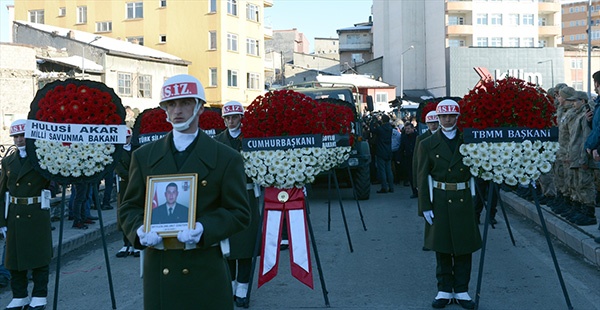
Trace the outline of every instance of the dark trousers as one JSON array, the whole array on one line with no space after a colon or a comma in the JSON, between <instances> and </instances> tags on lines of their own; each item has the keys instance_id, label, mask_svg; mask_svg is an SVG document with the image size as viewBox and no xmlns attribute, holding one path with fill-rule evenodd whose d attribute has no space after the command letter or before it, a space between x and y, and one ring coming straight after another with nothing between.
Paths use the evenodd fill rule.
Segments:
<instances>
[{"instance_id":1,"label":"dark trousers","mask_svg":"<svg viewBox=\"0 0 600 310\"><path fill-rule=\"evenodd\" d=\"M475 213L478 220L484 208L484 204L483 201L488 202L489 189L490 181L486 181L480 178L475 178L477 188L475 200ZM497 212L498 195L494 192L492 195L492 199L490 209L490 219L494 219Z\"/></svg>"},{"instance_id":2,"label":"dark trousers","mask_svg":"<svg viewBox=\"0 0 600 310\"><path fill-rule=\"evenodd\" d=\"M32 297L47 297L48 292L49 270L49 264L32 270L32 274L34 285L32 293ZM28 270L19 271L15 270L10 270L11 276L11 286L13 298L24 298L28 296L28 292L27 288L28 284L28 278L27 276Z\"/></svg>"},{"instance_id":3,"label":"dark trousers","mask_svg":"<svg viewBox=\"0 0 600 310\"><path fill-rule=\"evenodd\" d=\"M236 279L238 283L249 283L250 279L251 270L252 262L252 258L245 258L241 259L233 260L228 260L229 267L232 281Z\"/></svg>"},{"instance_id":4,"label":"dark trousers","mask_svg":"<svg viewBox=\"0 0 600 310\"><path fill-rule=\"evenodd\" d=\"M436 272L438 291L460 293L468 291L468 285L470 280L471 268L472 254L458 255L436 252L436 259L437 263Z\"/></svg>"}]
</instances>

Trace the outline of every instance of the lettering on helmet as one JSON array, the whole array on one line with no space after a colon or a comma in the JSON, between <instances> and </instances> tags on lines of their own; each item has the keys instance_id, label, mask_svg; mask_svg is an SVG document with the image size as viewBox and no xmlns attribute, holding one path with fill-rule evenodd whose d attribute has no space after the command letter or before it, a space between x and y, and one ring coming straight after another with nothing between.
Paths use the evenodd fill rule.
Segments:
<instances>
[{"instance_id":1,"label":"lettering on helmet","mask_svg":"<svg viewBox=\"0 0 600 310\"><path fill-rule=\"evenodd\" d=\"M227 106L223 106L223 113L231 113L236 112L243 113L242 107L238 105L231 105Z\"/></svg>"},{"instance_id":2,"label":"lettering on helmet","mask_svg":"<svg viewBox=\"0 0 600 310\"><path fill-rule=\"evenodd\" d=\"M25 131L25 124L19 124L11 126L9 132L13 134L16 133L24 133Z\"/></svg>"},{"instance_id":3,"label":"lettering on helmet","mask_svg":"<svg viewBox=\"0 0 600 310\"><path fill-rule=\"evenodd\" d=\"M198 89L196 83L176 83L178 84L165 85L162 90L163 95L163 99L172 98L180 96L198 95Z\"/></svg>"},{"instance_id":4,"label":"lettering on helmet","mask_svg":"<svg viewBox=\"0 0 600 310\"><path fill-rule=\"evenodd\" d=\"M450 113L459 113L458 108L458 106L454 105L438 105L436 110L437 114Z\"/></svg>"}]
</instances>

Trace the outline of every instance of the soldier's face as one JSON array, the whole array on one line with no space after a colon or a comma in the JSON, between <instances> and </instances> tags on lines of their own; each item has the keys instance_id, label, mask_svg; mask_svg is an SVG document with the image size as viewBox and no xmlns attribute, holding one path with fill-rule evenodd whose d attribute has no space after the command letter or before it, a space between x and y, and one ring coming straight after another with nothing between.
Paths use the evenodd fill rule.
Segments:
<instances>
[{"instance_id":1,"label":"soldier's face","mask_svg":"<svg viewBox=\"0 0 600 310\"><path fill-rule=\"evenodd\" d=\"M442 114L444 115L438 115L439 120L441 125L446 128L450 128L457 124L458 115L446 114Z\"/></svg>"},{"instance_id":2,"label":"soldier's face","mask_svg":"<svg viewBox=\"0 0 600 310\"><path fill-rule=\"evenodd\" d=\"M225 126L229 129L235 129L239 127L241 122L241 115L237 114L233 115L228 115L223 117Z\"/></svg>"},{"instance_id":3,"label":"soldier's face","mask_svg":"<svg viewBox=\"0 0 600 310\"><path fill-rule=\"evenodd\" d=\"M168 204L173 204L177 201L178 191L176 187L170 186L172 187L167 187L165 194L166 199Z\"/></svg>"},{"instance_id":4,"label":"soldier's face","mask_svg":"<svg viewBox=\"0 0 600 310\"><path fill-rule=\"evenodd\" d=\"M439 127L439 123L437 122L428 122L430 123L426 123L428 128L431 132L435 132L438 128Z\"/></svg>"},{"instance_id":5,"label":"soldier's face","mask_svg":"<svg viewBox=\"0 0 600 310\"><path fill-rule=\"evenodd\" d=\"M186 122L189 118L193 116L194 109L196 104L195 100L192 98L186 98L184 99L177 99L168 101L165 103L166 111L168 112L169 120L174 124ZM202 114L203 106L202 106L198 115Z\"/></svg>"},{"instance_id":6,"label":"soldier's face","mask_svg":"<svg viewBox=\"0 0 600 310\"><path fill-rule=\"evenodd\" d=\"M25 141L24 134L16 134L18 135L14 135L13 138L14 143L17 147L21 147L25 146Z\"/></svg>"}]
</instances>

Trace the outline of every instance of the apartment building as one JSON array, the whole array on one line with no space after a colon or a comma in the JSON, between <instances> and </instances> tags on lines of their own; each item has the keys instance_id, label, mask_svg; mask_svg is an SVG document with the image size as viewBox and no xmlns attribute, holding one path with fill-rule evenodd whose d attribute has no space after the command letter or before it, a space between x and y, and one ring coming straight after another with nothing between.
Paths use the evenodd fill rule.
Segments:
<instances>
[{"instance_id":1,"label":"apartment building","mask_svg":"<svg viewBox=\"0 0 600 310\"><path fill-rule=\"evenodd\" d=\"M566 3L562 4L562 27L563 43L569 45L588 44L588 38L587 34L588 28L588 14L591 13L591 23L592 29L591 33L592 45L600 45L600 0L591 1L591 6L589 1L579 1Z\"/></svg>"},{"instance_id":2,"label":"apartment building","mask_svg":"<svg viewBox=\"0 0 600 310\"><path fill-rule=\"evenodd\" d=\"M537 61L553 59L553 64L562 63L562 49L557 47L560 43L561 7L559 0L476 0L396 1L385 0L373 2L373 49L375 58L383 56L383 80L394 85L401 85L400 90L428 90L436 96L463 96L477 83L478 77L472 67L485 66L500 77L520 72L528 72L538 80L546 81L543 87L549 87L551 77L562 78L563 71L561 66L540 65ZM545 51L545 49L560 49L555 51Z\"/></svg>"},{"instance_id":3,"label":"apartment building","mask_svg":"<svg viewBox=\"0 0 600 310\"><path fill-rule=\"evenodd\" d=\"M264 91L264 42L273 36L263 25L264 9L273 6L273 0L225 0L191 1L151 0L75 1L53 0L14 0L14 20L23 20L93 33L135 43L165 52L190 61L189 73L200 79L205 87L208 105L213 106L222 106L226 101L235 100L247 104Z\"/></svg>"}]
</instances>

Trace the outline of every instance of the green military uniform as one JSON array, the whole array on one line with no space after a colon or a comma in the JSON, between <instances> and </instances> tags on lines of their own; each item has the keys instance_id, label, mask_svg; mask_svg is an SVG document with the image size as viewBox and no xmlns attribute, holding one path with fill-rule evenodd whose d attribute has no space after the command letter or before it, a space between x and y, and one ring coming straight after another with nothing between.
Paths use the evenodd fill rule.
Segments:
<instances>
[{"instance_id":1,"label":"green military uniform","mask_svg":"<svg viewBox=\"0 0 600 310\"><path fill-rule=\"evenodd\" d=\"M470 254L481 248L481 237L476 222L471 193L470 189L460 190L449 190L433 189L433 202L430 201L428 175L432 176L433 180L446 183L458 183L469 182L471 176L469 168L462 163L463 158L458 149L462 141L461 133L457 131L459 141L450 148L448 141L441 129L434 134L420 142L419 149L418 173L419 203L422 211L432 210L434 215L433 225L426 225L425 232L425 247L438 252L456 254Z\"/></svg>"},{"instance_id":2,"label":"green military uniform","mask_svg":"<svg viewBox=\"0 0 600 310\"><path fill-rule=\"evenodd\" d=\"M245 229L229 238L231 250L229 259L252 258L254 254L254 249L256 242L257 234L259 227L259 222L260 216L258 202L255 196L254 189L250 188L252 181L251 179L247 178L248 185L247 190L250 205L251 221L249 226ZM216 136L214 139L238 151L241 151L241 134L237 139L232 137L227 129Z\"/></svg>"},{"instance_id":3,"label":"green military uniform","mask_svg":"<svg viewBox=\"0 0 600 310\"><path fill-rule=\"evenodd\" d=\"M124 232L136 248L143 248L139 241L136 231L143 223L145 205L147 177L155 175L197 173L196 221L201 223L204 229L196 250L160 250L150 247L145 252L143 269L144 273L144 310L158 309L233 309L232 293L229 273L227 265L218 246L219 242L241 231L249 225L250 218L243 161L241 155L230 148L213 140L199 129L198 136L184 152L177 152L174 145L172 132L161 139L143 146L133 152L129 174L129 182L124 199L119 211L119 216Z\"/></svg>"},{"instance_id":4,"label":"green military uniform","mask_svg":"<svg viewBox=\"0 0 600 310\"><path fill-rule=\"evenodd\" d=\"M2 160L2 172L0 182L0 193L2 193L0 200L0 227L7 227L6 254L5 267L10 270L27 270L50 264L52 256L52 243L51 226L49 210L42 210L40 203L28 204L19 204L9 203L8 218L4 219L5 209L5 198L4 194L7 190L12 197L33 197L40 196L42 190L49 188L49 181L44 178L36 171L26 158L20 158L18 150Z\"/></svg>"},{"instance_id":5,"label":"green military uniform","mask_svg":"<svg viewBox=\"0 0 600 310\"><path fill-rule=\"evenodd\" d=\"M419 150L420 142L426 138L430 137L432 134L431 130L428 129L424 134L418 135L416 139L414 153L412 165L413 167L413 183L418 189L418 185L419 185L417 180L418 176L418 170ZM418 214L419 216L423 216L423 211L421 207L420 203L418 203Z\"/></svg>"}]
</instances>

